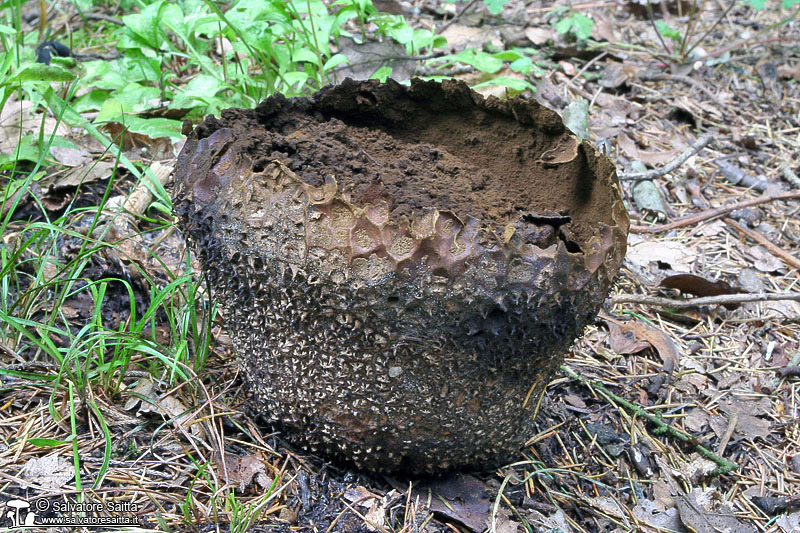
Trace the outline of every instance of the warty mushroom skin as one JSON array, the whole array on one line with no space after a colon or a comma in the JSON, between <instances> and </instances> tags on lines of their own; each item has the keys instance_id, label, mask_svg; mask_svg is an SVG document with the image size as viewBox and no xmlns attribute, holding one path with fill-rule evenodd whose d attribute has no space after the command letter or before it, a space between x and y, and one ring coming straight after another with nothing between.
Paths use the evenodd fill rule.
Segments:
<instances>
[{"instance_id":1,"label":"warty mushroom skin","mask_svg":"<svg viewBox=\"0 0 800 533\"><path fill-rule=\"evenodd\" d=\"M178 160L174 198L181 226L200 259L214 297L220 303L258 410L311 451L350 460L364 469L426 473L461 467L491 467L509 459L531 435L536 404L574 339L595 316L624 257L628 221L611 161L567 131L556 114L529 100L483 100L461 83L414 82L411 87L373 82L349 82L322 90L310 99L269 98L254 113L261 117L295 108L346 122L356 116L397 126L403 119L389 102L406 99L434 113L437 107L495 120L512 120L544 138L534 161L537 173L569 181L582 198L567 214L532 215L502 231L473 216L431 206L407 219L394 219L388 202L359 204L333 175L309 184L278 159L259 166L237 144L236 126L210 117L190 134ZM600 190L611 200L605 205L594 197Z\"/></svg>"}]
</instances>

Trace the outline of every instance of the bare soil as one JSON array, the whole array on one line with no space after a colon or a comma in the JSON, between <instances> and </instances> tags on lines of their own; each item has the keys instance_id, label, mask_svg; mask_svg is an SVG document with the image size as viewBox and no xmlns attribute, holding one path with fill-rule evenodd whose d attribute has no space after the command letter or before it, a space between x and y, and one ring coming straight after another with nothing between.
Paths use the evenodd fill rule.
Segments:
<instances>
[{"instance_id":1,"label":"bare soil","mask_svg":"<svg viewBox=\"0 0 800 533\"><path fill-rule=\"evenodd\" d=\"M576 173L573 165L546 164L547 158L571 148L557 116L531 99L485 100L459 83L439 85L420 81L408 88L395 83L383 85L350 83L326 88L310 98L287 99L278 94L267 99L254 110L232 109L223 111L221 120L211 117L201 125L198 134L203 138L222 126L235 130L236 150L252 157L256 172L277 158L310 185L322 185L327 177L334 177L358 205L388 202L394 219L409 218L433 207L454 212L457 216L471 216L501 227L510 223L542 223L538 217L560 215L610 223L611 189L593 186L594 176L584 163Z\"/></svg>"}]
</instances>

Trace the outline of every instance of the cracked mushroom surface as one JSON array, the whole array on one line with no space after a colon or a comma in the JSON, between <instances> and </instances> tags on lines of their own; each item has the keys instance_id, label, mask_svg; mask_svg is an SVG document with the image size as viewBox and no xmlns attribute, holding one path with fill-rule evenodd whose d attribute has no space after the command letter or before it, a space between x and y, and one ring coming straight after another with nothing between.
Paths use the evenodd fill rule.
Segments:
<instances>
[{"instance_id":1,"label":"cracked mushroom surface","mask_svg":"<svg viewBox=\"0 0 800 533\"><path fill-rule=\"evenodd\" d=\"M178 161L174 193L176 213L223 312L257 409L283 429L288 437L312 451L348 460L368 470L430 473L454 468L495 466L512 458L531 434L536 405L570 345L595 316L624 257L629 222L612 162L566 130L557 114L528 99L485 99L460 82L412 81L411 85L348 80L304 98L270 97L253 110L229 109L220 118L208 117L190 133Z\"/></svg>"}]
</instances>

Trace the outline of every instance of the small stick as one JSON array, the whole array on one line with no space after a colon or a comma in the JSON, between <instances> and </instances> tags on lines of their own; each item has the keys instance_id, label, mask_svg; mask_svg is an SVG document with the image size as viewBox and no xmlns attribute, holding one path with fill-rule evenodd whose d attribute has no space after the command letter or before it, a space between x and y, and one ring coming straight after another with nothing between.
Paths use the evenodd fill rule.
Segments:
<instances>
[{"instance_id":1,"label":"small stick","mask_svg":"<svg viewBox=\"0 0 800 533\"><path fill-rule=\"evenodd\" d=\"M573 83L578 78L595 63L603 59L608 53L607 51L603 51L602 53L596 56L587 62L567 83L564 88L565 94L567 90Z\"/></svg>"},{"instance_id":2,"label":"small stick","mask_svg":"<svg viewBox=\"0 0 800 533\"><path fill-rule=\"evenodd\" d=\"M733 413L729 415L728 425L725 432L718 446L717 452L719 455L723 455L725 451L739 420L739 416L738 413Z\"/></svg>"},{"instance_id":3,"label":"small stick","mask_svg":"<svg viewBox=\"0 0 800 533\"><path fill-rule=\"evenodd\" d=\"M723 221L734 228L738 232L748 237L757 242L769 250L773 254L781 258L788 265L796 269L800 270L800 260L788 252L784 250L770 241L763 235L757 232L743 226L737 222L730 218L724 216Z\"/></svg>"},{"instance_id":4,"label":"small stick","mask_svg":"<svg viewBox=\"0 0 800 533\"><path fill-rule=\"evenodd\" d=\"M124 22L121 20L111 16L103 14L97 13L85 13L86 19L91 20L99 20L106 21L119 26L124 26Z\"/></svg>"},{"instance_id":5,"label":"small stick","mask_svg":"<svg viewBox=\"0 0 800 533\"><path fill-rule=\"evenodd\" d=\"M681 227L690 225L723 215L736 210L778 200L787 200L800 198L800 191L790 191L769 196L765 196L740 202L730 205L718 208L710 209L694 215L685 216L667 224L647 226L643 225L633 225L629 228L631 233L657 233L670 230Z\"/></svg>"},{"instance_id":6,"label":"small stick","mask_svg":"<svg viewBox=\"0 0 800 533\"><path fill-rule=\"evenodd\" d=\"M475 4L477 0L471 0L457 13L448 21L438 28L436 32L437 34L441 34L444 31L457 20L469 9Z\"/></svg>"},{"instance_id":7,"label":"small stick","mask_svg":"<svg viewBox=\"0 0 800 533\"><path fill-rule=\"evenodd\" d=\"M640 407L609 391L602 383L582 377L563 364L561 368L569 377L578 381L591 389L595 390L609 402L619 407L624 407L629 413L633 413L638 417L646 419L657 426L655 433L666 433L682 441L694 446L695 450L704 457L716 463L719 467L708 473L711 477L722 475L737 469L738 465L723 458L699 444L698 438L666 424L659 416L654 415Z\"/></svg>"},{"instance_id":8,"label":"small stick","mask_svg":"<svg viewBox=\"0 0 800 533\"><path fill-rule=\"evenodd\" d=\"M800 377L800 366L787 366L777 370L778 375L782 377Z\"/></svg>"},{"instance_id":9,"label":"small stick","mask_svg":"<svg viewBox=\"0 0 800 533\"><path fill-rule=\"evenodd\" d=\"M676 299L643 295L620 295L612 297L610 303L613 305L627 303L632 303L662 307L669 307L678 309L710 305L739 304L744 303L766 301L800 301L800 292L786 292L784 293L747 293L722 295L685 299Z\"/></svg>"},{"instance_id":10,"label":"small stick","mask_svg":"<svg viewBox=\"0 0 800 533\"><path fill-rule=\"evenodd\" d=\"M630 180L637 181L654 179L670 172L677 168L692 156L709 144L712 139L712 135L706 134L695 141L692 145L673 160L662 167L644 172L625 172L617 174L620 180Z\"/></svg>"}]
</instances>

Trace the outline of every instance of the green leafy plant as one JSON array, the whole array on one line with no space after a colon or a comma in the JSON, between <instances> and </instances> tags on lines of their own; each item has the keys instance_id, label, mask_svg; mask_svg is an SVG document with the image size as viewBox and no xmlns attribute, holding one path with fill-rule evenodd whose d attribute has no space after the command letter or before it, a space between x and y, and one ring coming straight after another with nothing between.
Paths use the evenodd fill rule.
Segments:
<instances>
[{"instance_id":1,"label":"green leafy plant","mask_svg":"<svg viewBox=\"0 0 800 533\"><path fill-rule=\"evenodd\" d=\"M494 15L498 15L503 11L504 5L510 0L484 0L484 3L490 13Z\"/></svg>"},{"instance_id":2,"label":"green leafy plant","mask_svg":"<svg viewBox=\"0 0 800 533\"><path fill-rule=\"evenodd\" d=\"M761 10L765 8L767 4L768 0L743 0L745 4L752 8L757 10ZM784 9L790 9L799 3L800 3L800 0L781 0L781 7Z\"/></svg>"},{"instance_id":3,"label":"green leafy plant","mask_svg":"<svg viewBox=\"0 0 800 533\"><path fill-rule=\"evenodd\" d=\"M548 12L550 22L558 33L565 35L569 35L579 41L584 41L591 37L594 24L594 20L587 16L573 9L566 6L559 6Z\"/></svg>"}]
</instances>

